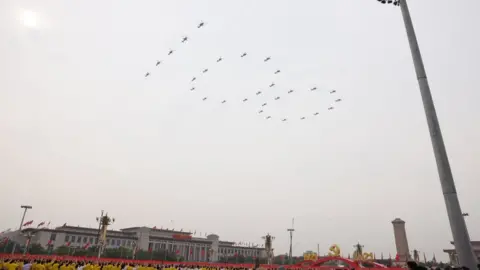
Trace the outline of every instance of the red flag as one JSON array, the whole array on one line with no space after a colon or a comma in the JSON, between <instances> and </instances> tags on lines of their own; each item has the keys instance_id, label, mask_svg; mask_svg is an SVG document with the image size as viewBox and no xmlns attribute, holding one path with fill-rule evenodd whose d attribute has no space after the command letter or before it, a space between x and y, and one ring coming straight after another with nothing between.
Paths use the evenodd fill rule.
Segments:
<instances>
[{"instance_id":1,"label":"red flag","mask_svg":"<svg viewBox=\"0 0 480 270\"><path fill-rule=\"evenodd\" d=\"M67 242L65 246L69 247L71 243L72 242Z\"/></svg>"},{"instance_id":2,"label":"red flag","mask_svg":"<svg viewBox=\"0 0 480 270\"><path fill-rule=\"evenodd\" d=\"M22 225L24 226L28 226L32 224L33 222L33 220L29 221L27 221L27 222Z\"/></svg>"},{"instance_id":3,"label":"red flag","mask_svg":"<svg viewBox=\"0 0 480 270\"><path fill-rule=\"evenodd\" d=\"M44 220L43 222L41 222L37 225L37 229L38 228L43 225L45 224Z\"/></svg>"},{"instance_id":4,"label":"red flag","mask_svg":"<svg viewBox=\"0 0 480 270\"><path fill-rule=\"evenodd\" d=\"M176 254L179 254L180 252L180 250L176 250Z\"/></svg>"},{"instance_id":5,"label":"red flag","mask_svg":"<svg viewBox=\"0 0 480 270\"><path fill-rule=\"evenodd\" d=\"M193 254L193 250L190 250L190 254Z\"/></svg>"},{"instance_id":6,"label":"red flag","mask_svg":"<svg viewBox=\"0 0 480 270\"><path fill-rule=\"evenodd\" d=\"M395 259L397 261L401 260L400 259L400 258L399 254L396 254Z\"/></svg>"},{"instance_id":7,"label":"red flag","mask_svg":"<svg viewBox=\"0 0 480 270\"><path fill-rule=\"evenodd\" d=\"M52 244L52 240L49 240L47 244L47 246L50 246Z\"/></svg>"},{"instance_id":8,"label":"red flag","mask_svg":"<svg viewBox=\"0 0 480 270\"><path fill-rule=\"evenodd\" d=\"M83 249L87 249L89 247L90 243L86 243L83 248Z\"/></svg>"}]
</instances>

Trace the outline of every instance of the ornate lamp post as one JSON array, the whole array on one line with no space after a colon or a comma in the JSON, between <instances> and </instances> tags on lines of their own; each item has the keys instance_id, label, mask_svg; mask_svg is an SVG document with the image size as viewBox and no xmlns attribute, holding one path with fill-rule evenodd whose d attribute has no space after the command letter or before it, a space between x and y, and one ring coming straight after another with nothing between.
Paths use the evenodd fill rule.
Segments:
<instances>
[{"instance_id":1,"label":"ornate lamp post","mask_svg":"<svg viewBox=\"0 0 480 270\"><path fill-rule=\"evenodd\" d=\"M114 223L115 219L108 216L108 212L107 214L103 215L99 218L97 218L98 223L99 221L100 227L100 233L98 247L99 245L98 254L98 258L100 258L105 246L106 242L106 237L108 226Z\"/></svg>"},{"instance_id":2,"label":"ornate lamp post","mask_svg":"<svg viewBox=\"0 0 480 270\"><path fill-rule=\"evenodd\" d=\"M272 244L275 237L274 237L269 234L266 235L261 238L265 240L265 249L267 257L267 264L272 264L273 255L273 251Z\"/></svg>"}]
</instances>

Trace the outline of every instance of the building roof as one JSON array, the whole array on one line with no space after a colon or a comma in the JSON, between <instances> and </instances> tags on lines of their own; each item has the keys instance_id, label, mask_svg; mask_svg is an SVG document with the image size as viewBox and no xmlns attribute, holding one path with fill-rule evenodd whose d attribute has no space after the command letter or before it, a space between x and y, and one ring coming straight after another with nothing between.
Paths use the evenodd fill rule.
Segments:
<instances>
[{"instance_id":1,"label":"building roof","mask_svg":"<svg viewBox=\"0 0 480 270\"><path fill-rule=\"evenodd\" d=\"M480 246L480 241L472 241L470 242L472 246ZM449 242L453 245L454 245L454 241Z\"/></svg>"},{"instance_id":2,"label":"building roof","mask_svg":"<svg viewBox=\"0 0 480 270\"><path fill-rule=\"evenodd\" d=\"M152 230L152 231L163 232L173 233L180 234L190 235L193 233L189 232L186 232L174 230L162 229L154 228L143 226L137 226L135 227L131 227L120 229L121 232L126 232L135 230L144 229L146 228Z\"/></svg>"}]
</instances>

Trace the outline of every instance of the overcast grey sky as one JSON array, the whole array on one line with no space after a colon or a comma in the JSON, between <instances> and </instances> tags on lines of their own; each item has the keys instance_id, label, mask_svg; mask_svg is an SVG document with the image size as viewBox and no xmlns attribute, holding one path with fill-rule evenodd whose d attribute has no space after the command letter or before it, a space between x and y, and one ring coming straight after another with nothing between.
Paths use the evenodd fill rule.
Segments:
<instances>
[{"instance_id":1,"label":"overcast grey sky","mask_svg":"<svg viewBox=\"0 0 480 270\"><path fill-rule=\"evenodd\" d=\"M21 216L20 204L34 205L26 220L93 226L101 209L107 210L117 221L113 228L146 225L217 233L224 240L259 242L268 231L276 237L274 244L277 254L288 251L287 227L295 216L294 254L300 254L319 245L323 254L331 244L339 244L345 256L359 240L367 251L395 255L392 221L396 216L405 220L410 247L445 260L442 249L450 247L451 235L405 31L399 9L369 0L289 1L285 0L211 1L33 1L1 0L0 5L0 175L3 194L0 198L1 228L17 227ZM472 240L480 240L479 176L480 126L480 61L479 0L409 0L410 7L426 66L463 210L471 214L467 221ZM258 89L284 92L291 88L298 91L267 108L272 122L256 114L260 103L277 95L274 91L258 99L254 94ZM28 28L22 22L23 9L37 13L37 28ZM329 89L336 89L343 102L332 111L325 110L333 102ZM199 77L195 92L189 92L193 75ZM191 38L185 45L179 41L184 34ZM195 28L202 19L207 23L203 29ZM307 90L314 85L320 89L314 93ZM156 59L166 61L155 69ZM256 99L241 103L246 95ZM280 117L289 117L288 123L279 122ZM204 68L210 68L204 77L199 76ZM278 85L273 89L267 89L273 80ZM269 63L262 62L265 56L273 57ZM219 103L222 99L230 100L224 107ZM153 74L147 79L143 76L148 70ZM309 115L305 121L297 120L303 115ZM177 51L166 57L169 48ZM244 51L249 55L243 59L239 57ZM216 64L219 55L226 60ZM315 119L309 114L320 111ZM276 68L283 71L274 77Z\"/></svg>"}]
</instances>

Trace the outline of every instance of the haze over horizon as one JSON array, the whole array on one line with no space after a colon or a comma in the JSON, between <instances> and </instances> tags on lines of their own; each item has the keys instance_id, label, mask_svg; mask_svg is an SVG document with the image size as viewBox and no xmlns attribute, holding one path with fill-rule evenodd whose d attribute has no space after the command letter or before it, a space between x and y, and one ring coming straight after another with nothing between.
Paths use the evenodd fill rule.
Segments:
<instances>
[{"instance_id":1,"label":"haze over horizon","mask_svg":"<svg viewBox=\"0 0 480 270\"><path fill-rule=\"evenodd\" d=\"M4 194L0 199L0 230L18 227L22 212L20 204L33 205L25 220L51 221L52 225L96 226L95 219L102 209L117 219L113 229L135 226L165 227L218 234L221 240L262 243L261 236L270 233L276 237L273 245L277 254L288 252L289 237L286 230L295 217L294 254L299 255L320 245L320 253L326 253L331 244L338 244L344 255L353 253L353 245L360 241L368 252L395 256L395 246L391 221L398 217L405 221L410 248L443 261L449 260L442 250L452 248L452 238L405 30L399 9L373 0L339 1L219 1L59 1L7 0L0 2L0 117L0 177ZM408 0L463 211L470 214L466 218L471 240L480 240L479 176L480 132L480 76L479 1ZM260 99L253 101L259 88L268 91L268 101L282 92L281 100L268 108L274 122L258 114ZM194 91L190 91L194 75L199 78ZM332 88L342 103L333 103ZM296 90L293 96L284 93L290 88ZM318 87L318 93L309 92L310 87ZM188 42L181 43L182 36L189 36ZM286 124L279 121L282 117L290 119ZM240 102L247 96L252 97L248 102ZM206 26L196 28L202 20ZM167 57L170 48L176 51ZM274 81L276 88L267 88Z\"/></svg>"}]
</instances>

